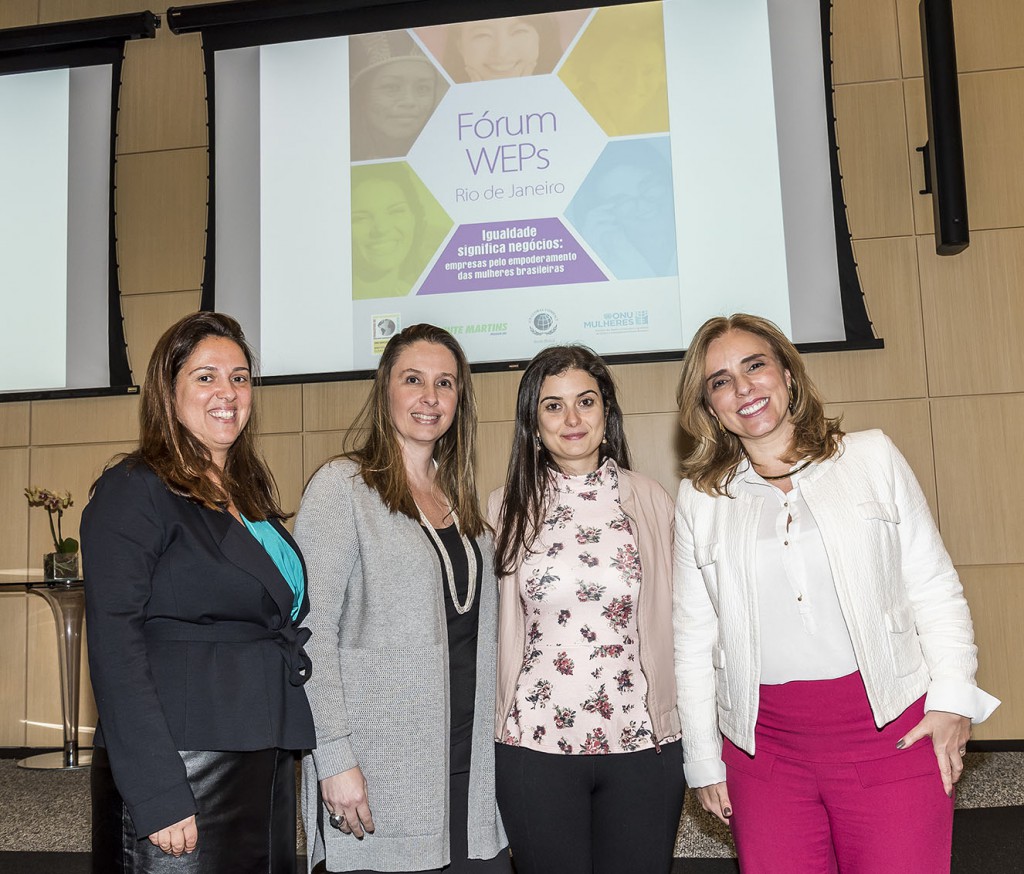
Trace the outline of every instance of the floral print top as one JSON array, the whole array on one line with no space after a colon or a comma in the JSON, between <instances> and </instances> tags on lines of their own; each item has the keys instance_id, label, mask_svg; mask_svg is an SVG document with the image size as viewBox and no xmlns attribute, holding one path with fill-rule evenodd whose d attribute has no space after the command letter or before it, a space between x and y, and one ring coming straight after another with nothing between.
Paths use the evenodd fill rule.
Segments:
<instances>
[{"instance_id":1,"label":"floral print top","mask_svg":"<svg viewBox=\"0 0 1024 874\"><path fill-rule=\"evenodd\" d=\"M540 534L524 564L520 594L526 631L524 661L505 729L504 742L546 752L583 755L632 752L653 746L645 699L647 684L640 667L636 614L641 577L640 557L629 520L620 504L617 468L609 459L597 471L578 476L553 472L548 508Z\"/></svg>"}]
</instances>

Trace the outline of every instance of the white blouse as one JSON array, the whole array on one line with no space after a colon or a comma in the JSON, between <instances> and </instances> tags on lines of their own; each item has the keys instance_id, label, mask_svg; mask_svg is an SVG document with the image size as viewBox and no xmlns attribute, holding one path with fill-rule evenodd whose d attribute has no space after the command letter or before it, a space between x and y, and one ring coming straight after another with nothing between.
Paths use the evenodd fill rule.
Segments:
<instances>
[{"instance_id":1,"label":"white blouse","mask_svg":"<svg viewBox=\"0 0 1024 874\"><path fill-rule=\"evenodd\" d=\"M841 608L822 538L815 520L800 493L800 480L811 467L790 477L794 487L787 493L765 480L745 460L739 468L734 482L738 488L763 499L756 550L756 571L761 649L761 683L771 685L797 680L833 679L855 672L858 668L852 642Z\"/></svg>"}]
</instances>

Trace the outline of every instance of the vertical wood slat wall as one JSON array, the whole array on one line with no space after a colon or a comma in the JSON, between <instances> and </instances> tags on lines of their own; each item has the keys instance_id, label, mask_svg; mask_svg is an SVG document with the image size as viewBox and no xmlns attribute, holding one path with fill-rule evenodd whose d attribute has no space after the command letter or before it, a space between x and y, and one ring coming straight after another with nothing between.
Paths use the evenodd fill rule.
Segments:
<instances>
[{"instance_id":1,"label":"vertical wood slat wall","mask_svg":"<svg viewBox=\"0 0 1024 874\"><path fill-rule=\"evenodd\" d=\"M920 478L971 600L981 657L980 682L1005 702L976 738L1024 738L1024 650L1018 645L1024 616L1024 459L1019 439L1024 427L1024 178L1020 146L1024 133L1024 5L1017 0L954 0L972 237L970 249L955 258L934 255L930 197L917 194L924 177L916 148L926 140L917 0L835 0L833 14L835 95L845 196L862 285L884 351L813 355L809 367L835 412L843 412L848 429L882 427L895 438ZM129 44L124 69L116 169L118 256L129 354L138 381L156 339L170 322L198 307L206 220L206 126L202 58L198 36L176 37L161 28L157 39ZM49 537L43 511L29 511L21 492L28 483L74 491L76 506L67 515L67 530L75 533L88 486L111 456L130 447L136 432L137 398L0 403L0 568L38 567ZM61 737L55 637L49 610L39 598L0 595L0 745L57 746ZM295 508L304 482L324 458L335 452L368 388L363 382L265 388L259 393L265 448L288 507ZM678 364L668 363L616 367L636 465L675 491L678 436L673 403ZM484 373L475 379L481 410L479 474L483 492L501 483L509 445L517 375ZM165 5L128 0L2 0L0 28L152 9L163 13ZM96 711L84 677L82 726L92 725Z\"/></svg>"}]
</instances>

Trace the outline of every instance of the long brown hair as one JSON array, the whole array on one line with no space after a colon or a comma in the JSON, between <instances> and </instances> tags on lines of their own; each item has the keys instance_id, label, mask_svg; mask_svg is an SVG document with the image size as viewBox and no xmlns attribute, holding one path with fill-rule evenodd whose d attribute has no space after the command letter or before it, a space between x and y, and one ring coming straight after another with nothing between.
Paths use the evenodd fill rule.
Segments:
<instances>
[{"instance_id":1,"label":"long brown hair","mask_svg":"<svg viewBox=\"0 0 1024 874\"><path fill-rule=\"evenodd\" d=\"M550 471L557 468L544 444L538 442L540 393L545 379L572 370L579 370L593 377L598 384L605 415L605 441L600 448L599 464L610 456L620 468L629 469L631 465L621 409L617 401L614 380L605 362L589 348L581 345L551 346L537 354L527 366L519 385L513 442L496 540L496 571L500 577L513 574L536 539L546 511Z\"/></svg>"},{"instance_id":2,"label":"long brown hair","mask_svg":"<svg viewBox=\"0 0 1024 874\"><path fill-rule=\"evenodd\" d=\"M686 352L677 395L681 427L695 439L694 448L682 463L682 474L700 491L713 496L725 495L744 454L740 438L721 427L711 411L705 377L706 359L710 343L732 330L744 331L766 341L779 365L791 374L790 409L794 431L792 445L784 461L792 463L802 460L821 461L839 453L842 438L841 417L831 418L825 416L823 402L806 369L798 350L774 323L761 317L740 313L727 317L711 318L698 330Z\"/></svg>"},{"instance_id":3,"label":"long brown hair","mask_svg":"<svg viewBox=\"0 0 1024 874\"><path fill-rule=\"evenodd\" d=\"M208 450L179 420L176 408L176 380L184 364L201 342L210 337L226 338L236 343L244 354L252 378L256 377L254 356L237 321L222 313L201 311L186 316L170 327L159 339L151 356L141 397L139 448L127 456L129 461L142 462L149 466L170 489L211 509L220 510L230 500L244 516L254 521L289 518L281 509L276 484L259 451L255 401L246 425L228 451L224 469L218 470Z\"/></svg>"},{"instance_id":4,"label":"long brown hair","mask_svg":"<svg viewBox=\"0 0 1024 874\"><path fill-rule=\"evenodd\" d=\"M449 332L429 324L418 324L406 328L392 337L385 348L377 368L370 394L346 438L344 457L354 460L365 483L378 493L383 503L393 512L398 512L418 521L420 516L408 485L404 459L390 410L389 388L392 369L402 351L419 341L440 345L451 351L456 363L457 400L454 421L434 447L434 458L437 464L436 483L458 515L461 529L468 537L478 537L486 528L479 504L475 481L475 447L477 416L475 396L469 365L461 346Z\"/></svg>"}]
</instances>

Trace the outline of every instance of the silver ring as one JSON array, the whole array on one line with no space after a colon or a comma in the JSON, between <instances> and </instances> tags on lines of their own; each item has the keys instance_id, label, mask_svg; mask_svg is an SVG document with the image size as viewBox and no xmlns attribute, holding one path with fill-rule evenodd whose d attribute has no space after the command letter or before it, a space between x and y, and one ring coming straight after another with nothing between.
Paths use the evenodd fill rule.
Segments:
<instances>
[{"instance_id":1,"label":"silver ring","mask_svg":"<svg viewBox=\"0 0 1024 874\"><path fill-rule=\"evenodd\" d=\"M345 818L344 814L331 813L329 817L330 826L340 830L345 822Z\"/></svg>"},{"instance_id":2,"label":"silver ring","mask_svg":"<svg viewBox=\"0 0 1024 874\"><path fill-rule=\"evenodd\" d=\"M959 750L959 755L963 757L966 753L966 747L964 747Z\"/></svg>"}]
</instances>

